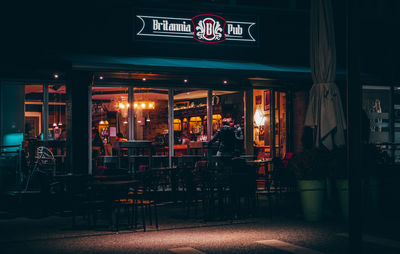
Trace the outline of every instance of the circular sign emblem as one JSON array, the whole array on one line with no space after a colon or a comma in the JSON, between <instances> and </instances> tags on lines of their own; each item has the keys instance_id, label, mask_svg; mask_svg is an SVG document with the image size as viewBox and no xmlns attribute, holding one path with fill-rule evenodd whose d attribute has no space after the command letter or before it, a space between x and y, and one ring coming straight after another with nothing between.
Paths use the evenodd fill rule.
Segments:
<instances>
[{"instance_id":1,"label":"circular sign emblem","mask_svg":"<svg viewBox=\"0 0 400 254\"><path fill-rule=\"evenodd\" d=\"M195 29L193 36L194 39L201 42L210 43L217 43L222 42L226 40L225 34L225 30L226 20L219 16L211 14L202 14L196 16L192 18L192 22Z\"/></svg>"}]
</instances>

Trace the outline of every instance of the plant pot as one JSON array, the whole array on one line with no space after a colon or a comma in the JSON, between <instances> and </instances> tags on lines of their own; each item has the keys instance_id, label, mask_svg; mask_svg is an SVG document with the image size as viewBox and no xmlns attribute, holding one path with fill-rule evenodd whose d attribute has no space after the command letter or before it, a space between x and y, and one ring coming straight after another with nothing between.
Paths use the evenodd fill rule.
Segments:
<instances>
[{"instance_id":1,"label":"plant pot","mask_svg":"<svg viewBox=\"0 0 400 254\"><path fill-rule=\"evenodd\" d=\"M349 213L349 202L348 183L348 179L337 179L336 182L336 186L337 194L340 206L342 217L347 221L348 221Z\"/></svg>"},{"instance_id":2,"label":"plant pot","mask_svg":"<svg viewBox=\"0 0 400 254\"><path fill-rule=\"evenodd\" d=\"M367 182L366 187L368 202L370 206L368 207L373 211L377 211L379 207L379 202L380 202L379 198L380 192L380 181L378 178L374 177L369 177L366 182Z\"/></svg>"},{"instance_id":3,"label":"plant pot","mask_svg":"<svg viewBox=\"0 0 400 254\"><path fill-rule=\"evenodd\" d=\"M298 180L298 187L300 194L304 219L307 221L313 222L320 221L323 216L323 205L326 186L324 180Z\"/></svg>"}]
</instances>

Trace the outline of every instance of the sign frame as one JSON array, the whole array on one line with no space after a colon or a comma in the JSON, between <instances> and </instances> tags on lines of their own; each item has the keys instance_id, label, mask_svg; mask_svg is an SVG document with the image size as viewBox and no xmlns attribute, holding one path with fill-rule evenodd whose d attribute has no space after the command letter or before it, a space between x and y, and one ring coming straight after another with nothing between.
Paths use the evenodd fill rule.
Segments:
<instances>
[{"instance_id":1,"label":"sign frame","mask_svg":"<svg viewBox=\"0 0 400 254\"><path fill-rule=\"evenodd\" d=\"M133 11L133 42L140 42L171 43L204 45L233 46L259 47L259 16L247 16L236 14L222 14L218 12L173 12L165 10L155 10L142 9ZM193 20L199 17L215 17L220 21L225 19L226 23L222 27L225 39L217 41L201 41L196 38L196 25ZM152 25L152 29L149 29L150 25ZM156 15L162 13L164 15ZM241 21L235 21L239 19Z\"/></svg>"}]
</instances>

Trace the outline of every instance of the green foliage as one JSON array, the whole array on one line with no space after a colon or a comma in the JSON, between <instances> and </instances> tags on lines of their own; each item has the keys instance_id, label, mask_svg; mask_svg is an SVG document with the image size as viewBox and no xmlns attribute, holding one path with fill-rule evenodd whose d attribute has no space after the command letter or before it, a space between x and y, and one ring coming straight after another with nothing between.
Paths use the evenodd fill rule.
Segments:
<instances>
[{"instance_id":1,"label":"green foliage","mask_svg":"<svg viewBox=\"0 0 400 254\"><path fill-rule=\"evenodd\" d=\"M345 174L346 170L346 156L345 149L337 149L330 151L319 149L312 148L314 149L308 149L303 152L293 156L289 162L288 166L294 173L298 179L310 180L315 179L321 179L329 176L340 175Z\"/></svg>"}]
</instances>

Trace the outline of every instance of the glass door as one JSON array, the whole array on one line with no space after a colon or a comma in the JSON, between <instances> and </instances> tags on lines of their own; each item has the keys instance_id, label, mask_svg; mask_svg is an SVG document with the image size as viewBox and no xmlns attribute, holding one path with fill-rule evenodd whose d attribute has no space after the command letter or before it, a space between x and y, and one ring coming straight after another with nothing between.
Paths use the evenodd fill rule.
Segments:
<instances>
[{"instance_id":1,"label":"glass door","mask_svg":"<svg viewBox=\"0 0 400 254\"><path fill-rule=\"evenodd\" d=\"M253 89L253 137L255 153L257 159L271 159L277 157L282 158L286 155L287 149L287 92L278 91L273 89Z\"/></svg>"}]
</instances>

